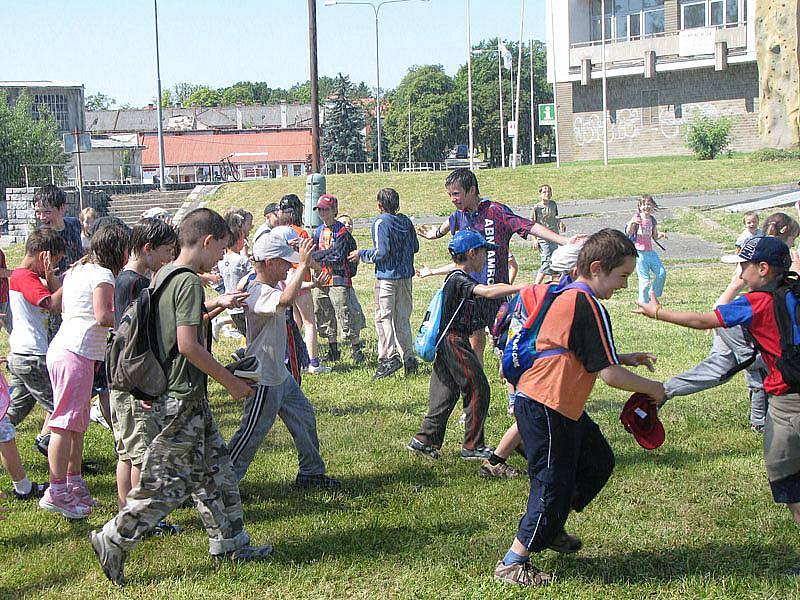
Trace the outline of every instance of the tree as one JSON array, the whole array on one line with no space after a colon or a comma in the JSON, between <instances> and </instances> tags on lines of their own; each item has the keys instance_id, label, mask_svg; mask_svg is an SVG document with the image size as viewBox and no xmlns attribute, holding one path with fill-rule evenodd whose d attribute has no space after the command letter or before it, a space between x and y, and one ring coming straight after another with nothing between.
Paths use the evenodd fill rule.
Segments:
<instances>
[{"instance_id":1,"label":"tree","mask_svg":"<svg viewBox=\"0 0 800 600\"><path fill-rule=\"evenodd\" d=\"M352 86L348 77L339 73L335 80L335 98L326 112L321 151L326 162L365 162L366 158L362 131L364 127L364 118L361 110L351 102L350 97Z\"/></svg>"},{"instance_id":2,"label":"tree","mask_svg":"<svg viewBox=\"0 0 800 600\"><path fill-rule=\"evenodd\" d=\"M384 129L392 159L396 161L406 161L408 156L408 115L410 102L412 138L412 160L417 161L443 161L448 149L464 141L466 114L466 98L459 94L452 78L445 73L442 65L426 65L412 67L395 90L385 96L389 107L385 114Z\"/></svg>"},{"instance_id":3,"label":"tree","mask_svg":"<svg viewBox=\"0 0 800 600\"><path fill-rule=\"evenodd\" d=\"M254 103L255 101L253 90L251 86L242 83L238 83L232 86L221 90L221 100L223 105L233 105L239 103L250 105Z\"/></svg>"},{"instance_id":4,"label":"tree","mask_svg":"<svg viewBox=\"0 0 800 600\"><path fill-rule=\"evenodd\" d=\"M178 102L185 106L189 106L189 100L192 94L200 88L203 87L198 85L189 83L178 83L173 86L171 92L171 98L174 102Z\"/></svg>"},{"instance_id":5,"label":"tree","mask_svg":"<svg viewBox=\"0 0 800 600\"><path fill-rule=\"evenodd\" d=\"M220 106L222 100L221 95L217 90L204 86L200 86L188 97L188 105L190 106L194 105L202 107Z\"/></svg>"},{"instance_id":6,"label":"tree","mask_svg":"<svg viewBox=\"0 0 800 600\"><path fill-rule=\"evenodd\" d=\"M86 98L85 104L86 110L94 111L95 110L107 110L111 108L111 106L116 104L116 101L108 96L100 92L91 95Z\"/></svg>"},{"instance_id":7,"label":"tree","mask_svg":"<svg viewBox=\"0 0 800 600\"><path fill-rule=\"evenodd\" d=\"M369 138L367 144L367 157L370 162L377 162L378 158L377 153L377 133L376 118L374 112L370 110L366 112L366 128L369 132ZM389 159L389 148L385 125L381 129L382 146L381 149L382 153L382 157L384 161ZM382 122L385 122L385 113L382 112ZM382 102L382 110L385 110L385 103Z\"/></svg>"},{"instance_id":8,"label":"tree","mask_svg":"<svg viewBox=\"0 0 800 600\"><path fill-rule=\"evenodd\" d=\"M169 89L163 89L161 103L162 108L167 108L173 105L172 95Z\"/></svg>"},{"instance_id":9,"label":"tree","mask_svg":"<svg viewBox=\"0 0 800 600\"><path fill-rule=\"evenodd\" d=\"M61 148L60 137L55 119L46 112L41 112L38 119L33 119L33 100L25 93L17 98L13 107L9 105L5 97L0 96L0 173L6 181L17 182L21 185L24 180L21 164L47 164L62 165L66 163L68 158ZM50 181L50 169L31 169L29 173L29 184L40 185Z\"/></svg>"}]
</instances>

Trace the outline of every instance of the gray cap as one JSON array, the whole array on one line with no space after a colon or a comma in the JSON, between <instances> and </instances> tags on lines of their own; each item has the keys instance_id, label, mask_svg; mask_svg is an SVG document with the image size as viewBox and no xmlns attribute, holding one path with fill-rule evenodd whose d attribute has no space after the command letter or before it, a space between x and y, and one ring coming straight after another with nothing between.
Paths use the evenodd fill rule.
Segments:
<instances>
[{"instance_id":1,"label":"gray cap","mask_svg":"<svg viewBox=\"0 0 800 600\"><path fill-rule=\"evenodd\" d=\"M252 252L254 261L264 261L276 258L280 258L292 263L299 263L299 255L289 244L290 239L296 238L297 234L288 227L277 227L267 234L261 236L255 241ZM284 230L288 230L295 238L290 238L288 233Z\"/></svg>"}]
</instances>

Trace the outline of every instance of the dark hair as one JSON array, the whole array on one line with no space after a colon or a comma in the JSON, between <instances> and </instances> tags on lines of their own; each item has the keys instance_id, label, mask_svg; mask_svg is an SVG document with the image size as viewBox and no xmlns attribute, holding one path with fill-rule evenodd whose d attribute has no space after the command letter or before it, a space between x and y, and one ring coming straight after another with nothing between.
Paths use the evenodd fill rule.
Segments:
<instances>
[{"instance_id":1,"label":"dark hair","mask_svg":"<svg viewBox=\"0 0 800 600\"><path fill-rule=\"evenodd\" d=\"M91 251L88 260L110 270L116 276L123 268L127 259L127 251L130 247L131 230L128 226L122 227L110 222L110 224L95 231L91 238Z\"/></svg>"},{"instance_id":2,"label":"dark hair","mask_svg":"<svg viewBox=\"0 0 800 600\"><path fill-rule=\"evenodd\" d=\"M279 208L279 207L278 203L272 202L266 205L264 209L263 216L265 217L272 213L274 213L278 212Z\"/></svg>"},{"instance_id":3,"label":"dark hair","mask_svg":"<svg viewBox=\"0 0 800 600\"><path fill-rule=\"evenodd\" d=\"M238 212L228 212L224 218L225 221L230 231L230 238L227 247L232 248L244 234L244 225L245 221L243 216Z\"/></svg>"},{"instance_id":4,"label":"dark hair","mask_svg":"<svg viewBox=\"0 0 800 600\"><path fill-rule=\"evenodd\" d=\"M156 218L142 218L134 227L131 236L131 240L130 249L131 253L138 254L143 250L145 244L150 244L151 248L155 248L166 245L175 246L177 241L177 235L173 227L160 219Z\"/></svg>"},{"instance_id":5,"label":"dark hair","mask_svg":"<svg viewBox=\"0 0 800 600\"><path fill-rule=\"evenodd\" d=\"M34 204L40 202L45 206L49 206L58 209L66 204L66 194L58 187L51 184L46 184L36 191L33 198Z\"/></svg>"},{"instance_id":6,"label":"dark hair","mask_svg":"<svg viewBox=\"0 0 800 600\"><path fill-rule=\"evenodd\" d=\"M448 175L445 182L446 187L457 185L460 186L467 194L474 186L475 190L475 193L479 195L479 190L477 178L473 172L466 168L457 168Z\"/></svg>"},{"instance_id":7,"label":"dark hair","mask_svg":"<svg viewBox=\"0 0 800 600\"><path fill-rule=\"evenodd\" d=\"M548 184L541 184L538 189L539 193L541 193L544 188L547 188L551 193L552 195L552 187Z\"/></svg>"},{"instance_id":8,"label":"dark hair","mask_svg":"<svg viewBox=\"0 0 800 600\"><path fill-rule=\"evenodd\" d=\"M216 240L220 240L231 236L230 230L224 219L216 212L207 208L198 208L188 213L182 220L178 229L178 239L180 247L190 247L195 245L206 236L210 235Z\"/></svg>"},{"instance_id":9,"label":"dark hair","mask_svg":"<svg viewBox=\"0 0 800 600\"><path fill-rule=\"evenodd\" d=\"M41 252L50 252L52 256L63 255L67 252L64 240L57 231L50 227L42 227L30 233L25 244L25 249L26 255L32 257Z\"/></svg>"},{"instance_id":10,"label":"dark hair","mask_svg":"<svg viewBox=\"0 0 800 600\"><path fill-rule=\"evenodd\" d=\"M304 205L296 194L287 194L282 196L279 205L281 211L291 213L291 224L297 226L303 226L302 216Z\"/></svg>"},{"instance_id":11,"label":"dark hair","mask_svg":"<svg viewBox=\"0 0 800 600\"><path fill-rule=\"evenodd\" d=\"M659 206L650 194L643 194L638 201L637 204L639 207L643 205L645 201L648 201L653 204L653 205L657 210Z\"/></svg>"},{"instance_id":12,"label":"dark hair","mask_svg":"<svg viewBox=\"0 0 800 600\"><path fill-rule=\"evenodd\" d=\"M398 192L392 188L382 188L377 195L377 201L383 210L391 214L395 214L399 211L400 200Z\"/></svg>"},{"instance_id":13,"label":"dark hair","mask_svg":"<svg viewBox=\"0 0 800 600\"><path fill-rule=\"evenodd\" d=\"M103 216L95 220L90 227L88 232L90 239L99 231L107 227L116 227L125 230L130 234L132 230L124 221L117 217L111 216Z\"/></svg>"},{"instance_id":14,"label":"dark hair","mask_svg":"<svg viewBox=\"0 0 800 600\"><path fill-rule=\"evenodd\" d=\"M624 263L627 257L637 257L637 251L632 241L621 231L609 228L604 228L588 237L580 251L576 266L579 276L590 277L590 264L599 260L603 273L607 274Z\"/></svg>"},{"instance_id":15,"label":"dark hair","mask_svg":"<svg viewBox=\"0 0 800 600\"><path fill-rule=\"evenodd\" d=\"M787 214L782 212L777 212L770 215L765 219L763 227L764 235L778 238L783 241L792 237L797 237L800 233L800 225L797 221Z\"/></svg>"}]
</instances>

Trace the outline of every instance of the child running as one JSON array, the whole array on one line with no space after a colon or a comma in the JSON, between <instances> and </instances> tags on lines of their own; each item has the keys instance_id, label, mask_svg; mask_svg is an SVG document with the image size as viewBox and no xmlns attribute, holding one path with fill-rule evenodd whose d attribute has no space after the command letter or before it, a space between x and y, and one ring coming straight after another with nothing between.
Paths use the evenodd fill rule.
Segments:
<instances>
[{"instance_id":1,"label":"child running","mask_svg":"<svg viewBox=\"0 0 800 600\"><path fill-rule=\"evenodd\" d=\"M659 239L666 239L668 234L658 231L657 222L652 213L659 207L650 195L644 195L639 199L637 212L628 223L626 227L626 233L634 242L638 255L636 261L640 302L647 302L651 288L658 299L663 293L666 277L666 271L657 253L653 248L653 242Z\"/></svg>"},{"instance_id":2,"label":"child running","mask_svg":"<svg viewBox=\"0 0 800 600\"><path fill-rule=\"evenodd\" d=\"M749 211L743 214L744 229L735 242L736 253L738 254L743 246L750 238L765 235L759 227L759 214L753 211Z\"/></svg>"}]
</instances>

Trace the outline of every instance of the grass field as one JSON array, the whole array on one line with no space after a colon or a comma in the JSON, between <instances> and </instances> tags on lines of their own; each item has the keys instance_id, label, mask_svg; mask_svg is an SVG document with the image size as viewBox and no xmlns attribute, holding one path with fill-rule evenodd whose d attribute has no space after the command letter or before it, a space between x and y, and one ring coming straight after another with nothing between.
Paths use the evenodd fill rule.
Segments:
<instances>
[{"instance_id":1,"label":"grass field","mask_svg":"<svg viewBox=\"0 0 800 600\"><path fill-rule=\"evenodd\" d=\"M584 162L565 164L558 170L554 163L521 167L515 171L508 169L491 169L478 173L481 194L512 206L531 205L538 200L537 188L547 182L554 188L554 201L632 196L644 193L661 194L795 182L800 178L800 164L796 161L774 162L754 162L745 154L711 161L699 161L689 157L676 157L612 161L608 168L597 162ZM340 211L355 217L367 217L375 214L375 195L381 187L393 187L400 193L402 211L410 215L447 214L452 208L444 189L445 172L409 173L392 173L350 175L329 175L326 179L328 193L336 194L340 201ZM305 178L288 177L224 185L210 200L208 206L222 212L231 206L241 206L260 216L266 203L277 201L284 194L292 192L304 198Z\"/></svg>"},{"instance_id":2,"label":"grass field","mask_svg":"<svg viewBox=\"0 0 800 600\"><path fill-rule=\"evenodd\" d=\"M416 430L426 409L429 365L424 365L417 376L373 382L375 335L371 328L364 331L371 360L367 368L355 369L347 358L329 375L304 378L304 389L317 407L319 436L330 473L345 483L343 492L301 494L290 487L297 469L297 456L285 427L277 422L242 484L246 525L255 542L274 543L281 556L269 564L212 567L203 530L195 510L179 509L170 518L185 529L178 537L146 539L125 566L130 585L123 591L114 589L101 573L85 535L116 513L111 433L93 424L87 436L86 457L99 462L106 472L87 480L102 504L88 520L74 523L11 499L6 521L0 522L0 597L53 598L526 598L800 598L800 580L783 574L799 562L798 531L784 508L771 503L758 436L749 430L747 392L741 377L721 388L668 403L661 414L668 434L664 446L650 453L640 448L618 422L618 414L627 395L598 383L587 407L614 447L618 466L608 485L584 513L570 517L568 529L584 538L584 550L569 558L546 552L535 559L539 567L556 572L557 582L547 590L528 592L492 582L492 570L511 542L528 495L528 480L489 481L478 478L478 465L458 458L461 431L453 414L441 461L435 463L409 454L402 448ZM631 287L608 301L619 351L651 350L659 355L657 377L665 379L705 357L711 337L631 315L636 284L632 276ZM729 266L701 264L669 271L665 299L669 307L707 309L731 276ZM486 355L493 396L487 428L487 440L496 443L510 422L495 359ZM40 481L48 477L44 460L31 446L41 415L37 412L19 428L19 444L32 478ZM237 426L242 409L213 383L211 403L226 440ZM429 279L416 283L415 326L439 281ZM358 294L371 322L371 267L362 267L357 278ZM437 264L445 259L445 241L423 242L419 263ZM538 259L528 243L512 244L525 275L530 273ZM223 361L233 346L230 341L215 348ZM8 476L1 476L0 488L10 490ZM360 245L367 231L358 231ZM525 468L516 456L510 462Z\"/></svg>"}]
</instances>

